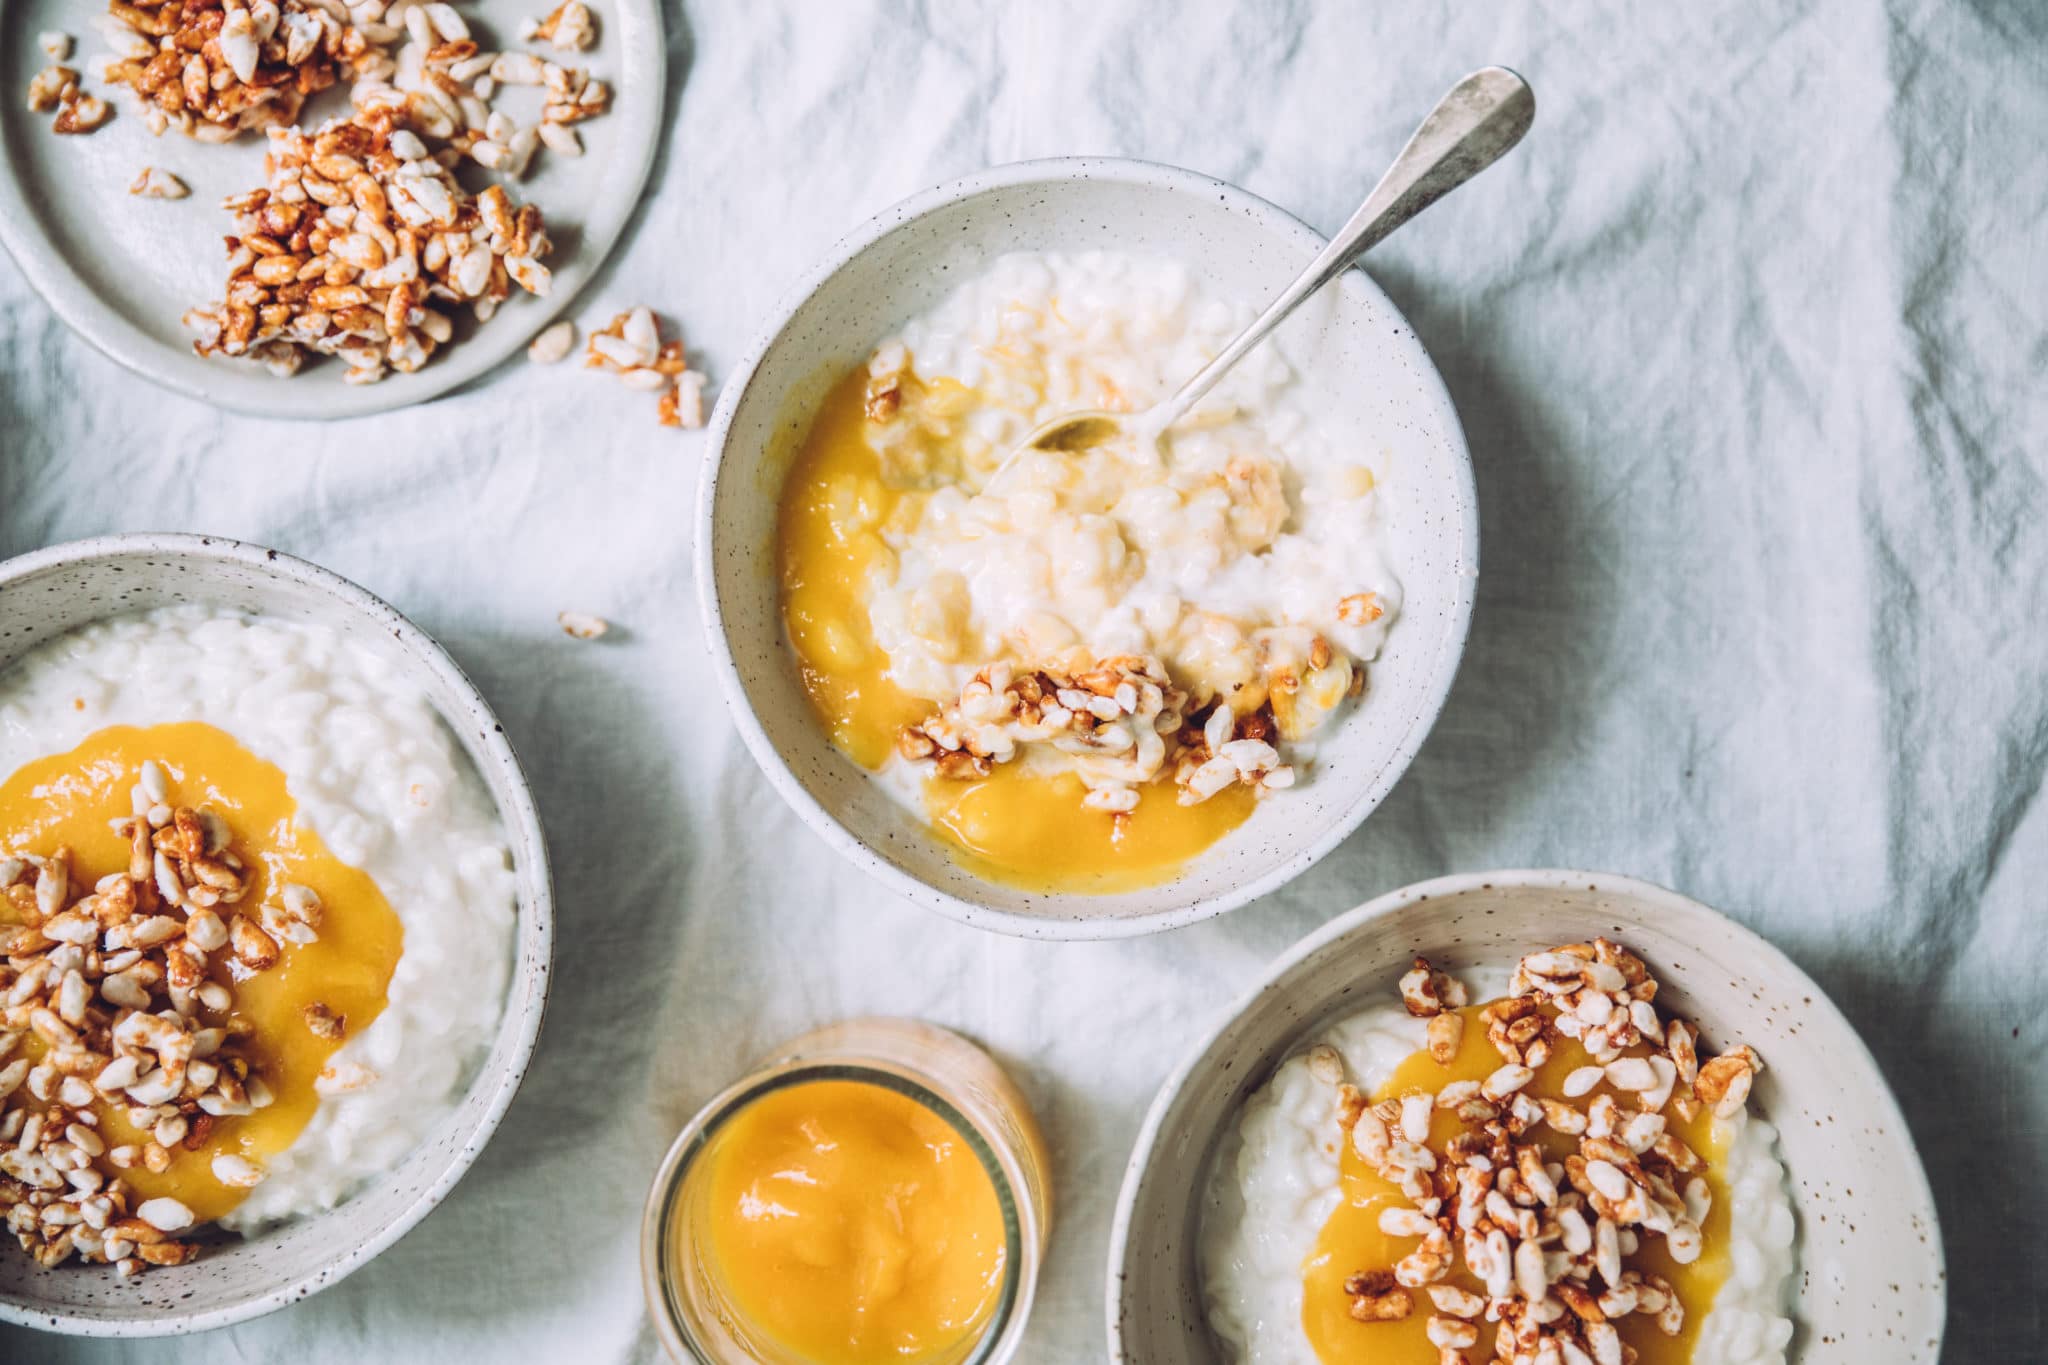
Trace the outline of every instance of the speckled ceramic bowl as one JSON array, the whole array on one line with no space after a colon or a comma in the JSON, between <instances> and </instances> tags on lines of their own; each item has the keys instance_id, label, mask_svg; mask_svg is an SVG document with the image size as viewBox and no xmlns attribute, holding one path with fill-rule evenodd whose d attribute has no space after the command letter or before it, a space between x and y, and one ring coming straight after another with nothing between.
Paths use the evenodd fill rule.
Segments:
<instances>
[{"instance_id":1,"label":"speckled ceramic bowl","mask_svg":"<svg viewBox=\"0 0 2048 1365\"><path fill-rule=\"evenodd\" d=\"M446 652L392 607L326 570L272 550L224 539L139 533L88 540L27 554L0 564L0 669L54 636L115 614L194 601L324 625L379 644L403 663L442 715L496 804L514 858L518 920L510 991L496 1039L463 1100L419 1147L377 1183L336 1208L212 1247L195 1262L122 1281L112 1269L73 1264L45 1272L10 1245L0 1249L0 1320L74 1335L141 1336L195 1332L249 1319L305 1297L348 1275L408 1232L447 1194L494 1132L525 1071L540 1028L551 961L552 897L546 854L536 811L516 758L488 706Z\"/></svg>"},{"instance_id":2,"label":"speckled ceramic bowl","mask_svg":"<svg viewBox=\"0 0 2048 1365\"><path fill-rule=\"evenodd\" d=\"M1405 589L1404 612L1372 674L1368 700L1320 743L1310 781L1260 806L1254 817L1164 885L1107 895L1041 893L989 883L957 865L930 832L830 743L805 697L779 615L774 516L782 482L822 393L890 333L1003 252L1106 249L1178 259L1220 292L1263 305L1319 251L1324 241L1288 213L1236 187L1185 171L1131 161L1073 158L1003 166L915 195L859 228L800 284L766 336L730 375L715 414L698 509L698 578L710 648L743 737L777 789L831 845L909 899L972 925L1041 938L1101 938L1157 931L1223 912L1274 889L1316 862L1365 819L1402 773L1439 713L1463 649L1476 580L1478 523L1467 447L1441 381L1411 329L1371 280L1355 270L1304 308L1282 335L1307 391L1344 395L1331 410L1332 431L1375 453L1387 499L1391 562Z\"/></svg>"},{"instance_id":3,"label":"speckled ceramic bowl","mask_svg":"<svg viewBox=\"0 0 2048 1365\"><path fill-rule=\"evenodd\" d=\"M1320 1027L1368 1006L1398 999L1397 980L1418 953L1450 971L1511 963L1524 953L1605 934L1644 956L1663 984L1659 999L1698 1023L1709 1045L1738 1040L1755 1046L1767 1065L1752 1091L1752 1107L1777 1126L1799 1228L1793 1359L1803 1362L1933 1361L1939 1353L1946 1303L1944 1262L1935 1210L1916 1150L1899 1109L1861 1038L1812 981L1772 945L1709 908L1662 888L1622 877L1571 871L1508 871L1442 878L1389 893L1336 919L1285 954L1164 1084L1141 1129L1113 1219L1105 1301L1112 1360L1120 1365L1225 1365L1227 1358L1208 1330L1197 1268L1198 1236L1215 1152L1249 1096Z\"/></svg>"}]
</instances>

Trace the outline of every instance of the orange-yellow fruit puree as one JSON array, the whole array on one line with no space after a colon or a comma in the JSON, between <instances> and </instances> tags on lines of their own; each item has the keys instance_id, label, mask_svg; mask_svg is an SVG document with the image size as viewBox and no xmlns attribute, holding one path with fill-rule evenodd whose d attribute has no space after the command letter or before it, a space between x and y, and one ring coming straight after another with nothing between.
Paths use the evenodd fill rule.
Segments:
<instances>
[{"instance_id":1,"label":"orange-yellow fruit puree","mask_svg":"<svg viewBox=\"0 0 2048 1365\"><path fill-rule=\"evenodd\" d=\"M864 410L865 367L858 367L833 386L822 403L783 487L778 513L777 547L783 615L811 703L836 744L862 765L877 770L887 761L902 727L929 717L935 705L901 691L890 678L888 656L874 643L866 603L870 579L895 572L896 559L882 532L914 529L926 494L890 486ZM1143 790L1139 809L1126 820L1082 807L1077 779L1026 774L999 764L991 778L962 782L933 778L926 783L926 809L935 829L967 868L990 880L1036 889L1111 892L1158 884L1247 818L1255 802L1248 790L1239 786L1196 806L1180 806L1171 783L1162 780ZM925 463L944 468L943 452Z\"/></svg>"},{"instance_id":2,"label":"orange-yellow fruit puree","mask_svg":"<svg viewBox=\"0 0 2048 1365\"><path fill-rule=\"evenodd\" d=\"M174 805L213 807L230 826L234 850L253 872L246 896L236 908L251 915L287 881L315 890L325 906L316 943L283 945L278 965L239 981L223 965L216 975L235 995L229 1014L254 1029L238 1046L275 1095L274 1103L247 1116L220 1118L196 1149L174 1148L172 1166L156 1175L138 1166L121 1173L138 1201L162 1195L178 1198L202 1221L222 1216L244 1198L247 1191L222 1185L209 1170L214 1155L233 1152L261 1163L293 1144L318 1105L314 1079L342 1042L317 1037L304 1022L303 1008L317 1001L344 1018L348 1034L357 1034L377 1018L402 947L402 925L371 877L335 859L315 833L298 822L283 772L213 726L192 722L100 730L70 752L30 762L0 785L0 854L49 853L68 846L74 883L86 885L128 866L129 842L111 830L111 820L132 814L130 794L145 760L155 759L170 777ZM125 1107L100 1102L101 1130L108 1147L149 1140L125 1121ZM27 1034L23 1050L39 1056L43 1044ZM32 1102L25 1088L16 1092L15 1103ZM203 1022L220 1026L224 1018L208 1014Z\"/></svg>"},{"instance_id":3,"label":"orange-yellow fruit puree","mask_svg":"<svg viewBox=\"0 0 2048 1365\"><path fill-rule=\"evenodd\" d=\"M985 1328L998 1299L1006 1262L1005 1228L994 1184L976 1155L950 1124L908 1096L868 1082L825 1080L799 1083L752 1101L715 1134L701 1159L704 1197L684 1202L678 1215L694 1222L683 1234L698 1246L728 1308L747 1330L804 1360L826 1365L930 1365L960 1359Z\"/></svg>"},{"instance_id":4,"label":"orange-yellow fruit puree","mask_svg":"<svg viewBox=\"0 0 2048 1365\"><path fill-rule=\"evenodd\" d=\"M1328 1365L1436 1365L1438 1354L1425 1335L1432 1308L1425 1292L1414 1291L1414 1312L1399 1321L1362 1323L1351 1318L1343 1281L1362 1270L1391 1267L1420 1243L1418 1238L1389 1236L1377 1226L1382 1208L1411 1204L1395 1185L1374 1173L1347 1140L1340 1161L1343 1200L1326 1223L1304 1268L1303 1326L1319 1360ZM1704 1112L1689 1122L1669 1115L1669 1130L1705 1159L1712 1204L1702 1228L1704 1251L1694 1264L1679 1266L1665 1253L1662 1238L1646 1235L1628 1266L1664 1276L1677 1292L1685 1308L1683 1329L1677 1337L1665 1337L1647 1315L1631 1315L1615 1322L1622 1339L1639 1351L1639 1365L1681 1365L1690 1360L1698 1328L1728 1272L1728 1191L1724 1178L1726 1145L1714 1135L1712 1117ZM1376 1101L1419 1093L1433 1094L1457 1080L1482 1081L1503 1063L1488 1040L1480 1006L1470 1006L1459 1052L1448 1065L1439 1064L1424 1050L1410 1055L1371 1098ZM1551 1057L1523 1090L1532 1098L1565 1099L1561 1084L1570 1072L1591 1062L1577 1041L1560 1037ZM1436 1110L1429 1145L1438 1151L1464 1127L1453 1113ZM1493 1359L1492 1326L1481 1321L1479 1344L1464 1353L1473 1361ZM1484 1285L1459 1260L1448 1281L1484 1296ZM1533 1131L1562 1160L1569 1140L1541 1126ZM1604 1083L1591 1094L1569 1102L1582 1109L1595 1094L1613 1091ZM1646 1056L1654 1049L1639 1044L1627 1053Z\"/></svg>"}]
</instances>

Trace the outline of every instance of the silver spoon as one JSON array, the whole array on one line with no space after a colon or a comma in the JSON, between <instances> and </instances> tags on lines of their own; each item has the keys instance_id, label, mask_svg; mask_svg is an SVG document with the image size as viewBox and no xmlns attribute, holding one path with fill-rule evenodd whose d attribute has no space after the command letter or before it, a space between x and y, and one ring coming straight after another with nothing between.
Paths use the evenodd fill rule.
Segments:
<instances>
[{"instance_id":1,"label":"silver spoon","mask_svg":"<svg viewBox=\"0 0 2048 1365\"><path fill-rule=\"evenodd\" d=\"M1128 431L1135 434L1144 447L1152 446L1247 353L1288 318L1308 298L1347 269L1356 258L1454 188L1476 175L1513 147L1532 124L1534 95L1520 76L1501 67L1487 67L1466 76L1439 101L1352 218L1296 280L1231 343L1169 398L1137 414L1084 409L1057 417L1039 426L996 472L998 476L1025 449L1074 453L1099 446Z\"/></svg>"}]
</instances>

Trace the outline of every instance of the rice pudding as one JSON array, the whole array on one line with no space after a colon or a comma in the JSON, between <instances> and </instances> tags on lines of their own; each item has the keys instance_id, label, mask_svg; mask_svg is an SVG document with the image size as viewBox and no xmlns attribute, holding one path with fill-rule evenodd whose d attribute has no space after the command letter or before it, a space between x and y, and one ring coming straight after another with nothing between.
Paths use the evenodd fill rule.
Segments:
<instances>
[{"instance_id":1,"label":"rice pudding","mask_svg":"<svg viewBox=\"0 0 2048 1365\"><path fill-rule=\"evenodd\" d=\"M1365 691L1366 671L1398 614L1401 590L1385 560L1377 452L1339 447L1318 421L1331 396L1306 393L1277 342L1254 351L1153 451L1127 440L1078 454L1016 450L1039 422L1082 407L1132 411L1153 404L1220 350L1253 315L1171 261L1093 253L1003 256L887 341L827 393L782 489L777 535L784 618L811 701L837 744L924 817L972 870L996 879L1049 889L1112 891L1161 880L1247 818L1254 800L1311 777L1315 736Z\"/></svg>"},{"instance_id":2,"label":"rice pudding","mask_svg":"<svg viewBox=\"0 0 2048 1365\"><path fill-rule=\"evenodd\" d=\"M0 678L0 848L6 961L0 965L0 1136L38 1161L0 1162L0 1198L22 1243L51 1265L70 1252L135 1268L185 1258L188 1230L211 1222L234 1232L331 1206L402 1159L458 1103L496 1028L509 979L516 898L505 837L488 798L429 702L382 653L321 627L183 606L99 623L31 652ZM104 1198L129 1235L110 1236Z\"/></svg>"},{"instance_id":3,"label":"rice pudding","mask_svg":"<svg viewBox=\"0 0 2048 1365\"><path fill-rule=\"evenodd\" d=\"M1211 1173L1199 1249L1208 1321L1234 1360L1261 1365L1410 1360L1445 1365L1499 1358L1547 1365L1782 1362L1793 1331L1787 1309L1795 1264L1793 1215L1772 1127L1745 1104L1760 1059L1745 1047L1701 1063L1695 1029L1652 1006L1656 983L1634 955L1603 941L1525 957L1513 972L1471 973L1459 982L1419 961L1402 982L1402 999L1362 1011L1325 1030L1252 1096Z\"/></svg>"}]
</instances>

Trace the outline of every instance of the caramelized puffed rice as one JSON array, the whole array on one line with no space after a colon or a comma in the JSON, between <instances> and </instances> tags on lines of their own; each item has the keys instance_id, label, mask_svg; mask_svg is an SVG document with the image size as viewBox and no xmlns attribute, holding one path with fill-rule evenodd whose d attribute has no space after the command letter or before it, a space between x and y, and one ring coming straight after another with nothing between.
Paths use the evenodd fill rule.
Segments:
<instances>
[{"instance_id":1,"label":"caramelized puffed rice","mask_svg":"<svg viewBox=\"0 0 2048 1365\"><path fill-rule=\"evenodd\" d=\"M1157 658L1131 655L1104 659L1077 670L1059 666L1022 671L1004 662L983 668L965 685L959 699L898 734L898 754L913 762L931 761L939 775L958 779L988 775L994 764L1013 760L1027 743L1047 743L1074 758L1075 772L1088 789L1083 805L1122 816L1137 808L1140 786L1170 771L1182 804L1195 804L1240 781L1260 795L1291 785L1295 776L1269 740L1274 733L1270 712L1236 718L1227 703L1215 702L1196 720L1187 719L1188 695L1172 683Z\"/></svg>"},{"instance_id":2,"label":"caramelized puffed rice","mask_svg":"<svg viewBox=\"0 0 2048 1365\"><path fill-rule=\"evenodd\" d=\"M524 41L544 41L564 52L588 50L596 41L596 29L593 14L583 0L565 0L542 19L525 21L520 27L519 36Z\"/></svg>"},{"instance_id":3,"label":"caramelized puffed rice","mask_svg":"<svg viewBox=\"0 0 2048 1365\"><path fill-rule=\"evenodd\" d=\"M104 101L81 91L76 71L54 62L41 70L31 79L27 96L27 108L34 113L57 111L51 130L58 134L81 134L93 131L105 122L112 112Z\"/></svg>"},{"instance_id":4,"label":"caramelized puffed rice","mask_svg":"<svg viewBox=\"0 0 2048 1365\"><path fill-rule=\"evenodd\" d=\"M185 315L200 352L252 357L280 376L295 374L308 353L342 355L347 383L374 383L390 369L413 371L453 336L452 306L469 303L481 322L517 287L539 296L548 293L547 240L536 209L517 207L497 188L471 198L448 173L464 155L491 170L519 177L541 144L565 156L581 155L581 142L571 125L607 111L612 95L606 82L531 54L484 52L452 4L348 0L114 0L98 24L112 51L95 70L135 92L153 132L173 126L201 141L226 142L251 129L272 131L267 187L228 202L239 218L230 249L228 298ZM60 107L57 132L87 132L108 116L104 102L79 93L73 72L40 75L30 94L34 108ZM355 115L308 135L293 125L308 95L347 82ZM564 48L580 51L595 42L594 20L582 4L567 4L548 18L549 34ZM545 101L540 123L523 128L489 103L500 85L541 87ZM661 396L664 422L701 423L701 378L686 377ZM182 197L177 179L151 167L131 191L146 197ZM367 129L375 147L355 147L349 128Z\"/></svg>"},{"instance_id":5,"label":"caramelized puffed rice","mask_svg":"<svg viewBox=\"0 0 2048 1365\"><path fill-rule=\"evenodd\" d=\"M527 350L528 359L536 364L551 365L557 363L566 357L574 345L575 327L573 322L563 319L549 326L536 335Z\"/></svg>"},{"instance_id":6,"label":"caramelized puffed rice","mask_svg":"<svg viewBox=\"0 0 2048 1365\"><path fill-rule=\"evenodd\" d=\"M1385 613L1375 593L1358 593L1338 600L1337 620L1346 625L1364 625L1380 619Z\"/></svg>"},{"instance_id":7,"label":"caramelized puffed rice","mask_svg":"<svg viewBox=\"0 0 2048 1365\"><path fill-rule=\"evenodd\" d=\"M302 1014L309 1032L324 1040L339 1042L346 1036L346 1017L337 1014L324 1003L315 1002L303 1007Z\"/></svg>"},{"instance_id":8,"label":"caramelized puffed rice","mask_svg":"<svg viewBox=\"0 0 2048 1365\"><path fill-rule=\"evenodd\" d=\"M110 21L101 27L115 51L105 70L106 80L133 90L154 133L172 127L202 141L225 142L244 132L294 123L307 97L345 80L389 69L389 56L362 30L340 17L349 11L308 0L110 0Z\"/></svg>"},{"instance_id":9,"label":"caramelized puffed rice","mask_svg":"<svg viewBox=\"0 0 2048 1365\"><path fill-rule=\"evenodd\" d=\"M663 340L659 320L652 310L643 305L616 315L606 326L589 334L583 365L616 375L630 388L660 394L656 417L662 426L693 429L703 426L703 375L688 368L684 343L680 336Z\"/></svg>"},{"instance_id":10,"label":"caramelized puffed rice","mask_svg":"<svg viewBox=\"0 0 2048 1365\"><path fill-rule=\"evenodd\" d=\"M484 318L517 286L545 297L552 280L541 260L551 248L537 207L516 205L499 185L471 197L394 112L387 110L332 121L310 137L295 128L271 130L268 185L227 201L237 220L230 242L229 283L225 301L187 314L200 354L253 356L283 375L295 372L306 353L341 356L348 366L348 383L376 383L388 370L417 371L453 334L452 309L467 302Z\"/></svg>"},{"instance_id":11,"label":"caramelized puffed rice","mask_svg":"<svg viewBox=\"0 0 2048 1365\"><path fill-rule=\"evenodd\" d=\"M1385 1270L1373 1270L1351 1276L1345 1282L1344 1291L1352 1297L1350 1313L1355 1320L1367 1322L1395 1321L1407 1318L1413 1309L1412 1299L1407 1290L1397 1284L1392 1273Z\"/></svg>"},{"instance_id":12,"label":"caramelized puffed rice","mask_svg":"<svg viewBox=\"0 0 2048 1365\"><path fill-rule=\"evenodd\" d=\"M45 113L57 108L66 88L75 90L78 77L75 71L63 65L54 63L43 68L32 78L28 88L26 106L30 112Z\"/></svg>"},{"instance_id":13,"label":"caramelized puffed rice","mask_svg":"<svg viewBox=\"0 0 2048 1365\"><path fill-rule=\"evenodd\" d=\"M129 195L157 199L184 199L189 193L189 189L177 176L157 166L145 166L129 187Z\"/></svg>"},{"instance_id":14,"label":"caramelized puffed rice","mask_svg":"<svg viewBox=\"0 0 2048 1365\"><path fill-rule=\"evenodd\" d=\"M226 987L210 979L211 963L231 942L217 915L244 902L250 880L224 820L213 810L175 806L162 766L146 762L135 790L135 814L116 821L116 831L131 842L131 866L88 886L73 877L68 849L0 860L0 889L15 921L0 927L0 1102L15 1100L0 1122L0 1204L8 1229L39 1264L51 1268L74 1256L136 1275L148 1266L182 1264L199 1254L198 1244L176 1237L194 1224L192 1210L175 1198L136 1199L120 1173L137 1165L157 1174L170 1168L176 1150L197 1150L219 1117L250 1113L272 1102L272 1093L243 1052L243 1036L221 1023L233 1000ZM155 1139L142 1147L108 1147L97 1133L100 1101L126 1102L128 1120ZM213 1171L225 1183L246 1188L262 1179L261 1169L239 1158L219 1158ZM40 1064L12 1054L30 1031L47 1045ZM255 927L235 913L235 925Z\"/></svg>"},{"instance_id":15,"label":"caramelized puffed rice","mask_svg":"<svg viewBox=\"0 0 2048 1365\"><path fill-rule=\"evenodd\" d=\"M1338 1120L1354 1150L1415 1203L1382 1211L1381 1230L1422 1240L1397 1266L1368 1268L1346 1279L1351 1316L1363 1321L1396 1320L1412 1311L1406 1288L1426 1288L1438 1313L1426 1326L1445 1363L1478 1342L1477 1318L1498 1323L1496 1353L1503 1359L1621 1365L1631 1355L1611 1322L1639 1312L1669 1337L1684 1330L1684 1306L1667 1280L1628 1265L1626 1258L1658 1236L1674 1262L1688 1265L1700 1257L1710 1197L1700 1157L1666 1129L1665 1107L1681 1116L1689 1101L1727 1118L1741 1109L1762 1061L1746 1044L1698 1065L1695 1027L1680 1019L1660 1019L1650 1005L1658 986L1642 960L1606 939L1524 957L1511 978L1512 996L1483 1010L1490 1038L1508 1060L1481 1086L1449 1084L1431 1102L1418 1095L1369 1107L1333 1057L1312 1059L1311 1074L1336 1083ZM1519 1092L1533 1075L1530 1054L1553 1032L1578 1038L1597 1062L1567 1077L1564 1092L1576 1099L1604 1082L1631 1096L1632 1112L1603 1092L1581 1109L1571 1101L1531 1100ZM1441 1051L1435 1029L1464 1001L1463 988L1419 957L1400 985L1409 1013L1430 1019L1432 1056L1448 1061L1457 1043ZM1466 1127L1438 1153L1425 1146L1429 1105L1455 1112ZM1562 1163L1549 1161L1529 1132L1540 1123L1578 1142ZM1458 1257L1485 1288L1485 1296L1440 1283ZM1624 1049L1648 1044L1663 1051L1624 1057ZM1426 1103L1411 1116L1409 1099Z\"/></svg>"}]
</instances>

